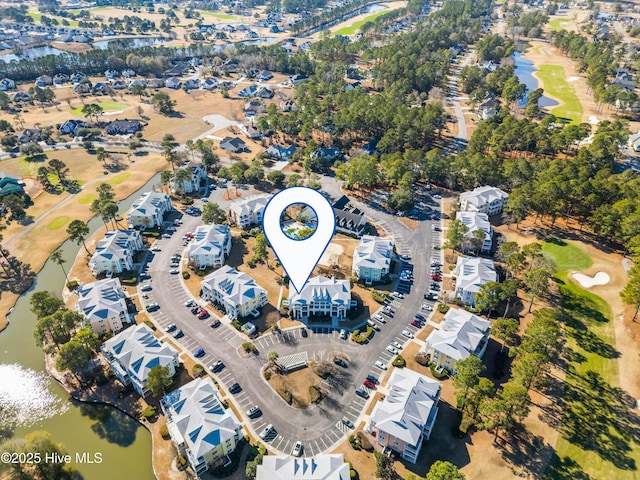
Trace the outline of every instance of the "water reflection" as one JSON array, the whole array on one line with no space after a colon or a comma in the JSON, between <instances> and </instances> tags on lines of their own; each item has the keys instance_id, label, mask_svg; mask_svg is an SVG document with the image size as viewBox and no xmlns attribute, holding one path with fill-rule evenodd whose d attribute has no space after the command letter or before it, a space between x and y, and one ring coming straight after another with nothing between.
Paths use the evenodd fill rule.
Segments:
<instances>
[{"instance_id":1,"label":"water reflection","mask_svg":"<svg viewBox=\"0 0 640 480\"><path fill-rule=\"evenodd\" d=\"M17 427L28 427L42 420L50 418L63 413L67 410L67 406L61 398L53 394L49 388L50 383L47 374L25 368L17 364L0 364L0 430L9 431Z\"/></svg>"}]
</instances>

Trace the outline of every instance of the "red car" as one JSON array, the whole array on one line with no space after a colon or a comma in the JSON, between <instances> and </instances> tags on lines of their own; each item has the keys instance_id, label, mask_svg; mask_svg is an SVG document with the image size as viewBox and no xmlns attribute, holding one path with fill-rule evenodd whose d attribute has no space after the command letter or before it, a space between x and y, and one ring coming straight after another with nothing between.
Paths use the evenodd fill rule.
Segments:
<instances>
[{"instance_id":1,"label":"red car","mask_svg":"<svg viewBox=\"0 0 640 480\"><path fill-rule=\"evenodd\" d=\"M376 389L376 385L370 380L369 379L365 379L363 383L367 388L372 389Z\"/></svg>"},{"instance_id":2,"label":"red car","mask_svg":"<svg viewBox=\"0 0 640 480\"><path fill-rule=\"evenodd\" d=\"M210 316L209 312L205 309L203 309L197 316L197 318L201 320L204 319L208 318Z\"/></svg>"},{"instance_id":3,"label":"red car","mask_svg":"<svg viewBox=\"0 0 640 480\"><path fill-rule=\"evenodd\" d=\"M432 280L436 281L440 281L443 279L440 276L436 275L432 275L431 278Z\"/></svg>"},{"instance_id":4,"label":"red car","mask_svg":"<svg viewBox=\"0 0 640 480\"><path fill-rule=\"evenodd\" d=\"M422 328L422 327L421 323L416 320L412 320L410 324L415 327L418 328Z\"/></svg>"}]
</instances>

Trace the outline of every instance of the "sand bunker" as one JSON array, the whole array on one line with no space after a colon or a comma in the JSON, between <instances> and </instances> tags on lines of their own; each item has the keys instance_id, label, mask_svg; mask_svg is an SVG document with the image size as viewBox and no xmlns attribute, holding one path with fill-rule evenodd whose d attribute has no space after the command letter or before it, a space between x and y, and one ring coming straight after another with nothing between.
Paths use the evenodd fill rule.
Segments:
<instances>
[{"instance_id":1,"label":"sand bunker","mask_svg":"<svg viewBox=\"0 0 640 480\"><path fill-rule=\"evenodd\" d=\"M103 112L103 115L116 115L124 112L122 111L124 110L119 110L115 111L109 111Z\"/></svg>"},{"instance_id":2,"label":"sand bunker","mask_svg":"<svg viewBox=\"0 0 640 480\"><path fill-rule=\"evenodd\" d=\"M598 272L592 277L588 276L581 273L576 273L572 274L573 278L584 288L589 288L593 286L605 285L609 283L610 277L607 273L603 272Z\"/></svg>"},{"instance_id":3,"label":"sand bunker","mask_svg":"<svg viewBox=\"0 0 640 480\"><path fill-rule=\"evenodd\" d=\"M579 80L580 77L574 76L567 78L568 83L569 82L574 82L578 80Z\"/></svg>"},{"instance_id":4,"label":"sand bunker","mask_svg":"<svg viewBox=\"0 0 640 480\"><path fill-rule=\"evenodd\" d=\"M344 252L344 247L338 244L330 243L324 253L319 262L323 266L329 267L338 263L340 255Z\"/></svg>"},{"instance_id":5,"label":"sand bunker","mask_svg":"<svg viewBox=\"0 0 640 480\"><path fill-rule=\"evenodd\" d=\"M596 117L592 115L590 115L589 118L589 123L593 125L597 125L599 123L599 119Z\"/></svg>"}]
</instances>

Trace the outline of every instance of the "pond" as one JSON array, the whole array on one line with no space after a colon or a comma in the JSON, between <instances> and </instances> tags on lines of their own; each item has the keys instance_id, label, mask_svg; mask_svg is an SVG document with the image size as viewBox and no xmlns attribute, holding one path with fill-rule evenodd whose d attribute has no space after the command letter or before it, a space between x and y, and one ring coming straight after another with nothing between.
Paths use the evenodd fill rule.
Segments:
<instances>
[{"instance_id":1,"label":"pond","mask_svg":"<svg viewBox=\"0 0 640 480\"><path fill-rule=\"evenodd\" d=\"M19 61L23 59L33 60L37 58L43 57L49 55L59 55L65 53L61 50L54 47L48 46L40 46L22 50L19 55L13 53L9 53L0 55L0 61L8 63L12 61Z\"/></svg>"},{"instance_id":2,"label":"pond","mask_svg":"<svg viewBox=\"0 0 640 480\"><path fill-rule=\"evenodd\" d=\"M151 460L151 437L148 431L128 416L111 407L83 404L71 400L66 391L44 371L42 350L34 343L33 334L36 318L30 310L30 299L33 291L46 290L59 295L65 282L64 274L58 265L48 261L38 275L35 285L18 300L10 315L11 324L0 334L0 413L9 413L18 423L13 436L21 437L35 430L50 431L53 441L62 443L75 460L76 451L81 455L86 452L92 459L94 454L101 453L102 463L91 463L73 464L87 480L134 479L146 480L154 478ZM160 183L158 174L134 194L119 203L120 213L124 213L141 193ZM81 247L67 240L61 245L67 265L71 265ZM92 233L104 224L98 217L88 222Z\"/></svg>"},{"instance_id":3,"label":"pond","mask_svg":"<svg viewBox=\"0 0 640 480\"><path fill-rule=\"evenodd\" d=\"M515 64L515 75L518 77L519 81L527 86L527 94L532 91L538 88L538 81L532 74L538 70L533 66L533 62L526 60L522 58L522 52L517 52L514 54ZM560 104L556 101L543 95L538 102L540 107L552 107ZM526 105L526 98L520 102L520 106L522 107Z\"/></svg>"}]
</instances>

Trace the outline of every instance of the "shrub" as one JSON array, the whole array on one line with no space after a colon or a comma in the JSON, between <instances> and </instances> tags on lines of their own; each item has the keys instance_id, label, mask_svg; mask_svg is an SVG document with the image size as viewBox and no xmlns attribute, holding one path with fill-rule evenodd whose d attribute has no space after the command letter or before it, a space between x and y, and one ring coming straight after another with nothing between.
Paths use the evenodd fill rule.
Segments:
<instances>
[{"instance_id":1,"label":"shrub","mask_svg":"<svg viewBox=\"0 0 640 480\"><path fill-rule=\"evenodd\" d=\"M144 409L143 414L142 414L145 419L148 419L156 415L156 407L149 405Z\"/></svg>"},{"instance_id":2,"label":"shrub","mask_svg":"<svg viewBox=\"0 0 640 480\"><path fill-rule=\"evenodd\" d=\"M190 205L194 203L194 201L192 197L187 196L182 199L181 203L186 205Z\"/></svg>"},{"instance_id":3,"label":"shrub","mask_svg":"<svg viewBox=\"0 0 640 480\"><path fill-rule=\"evenodd\" d=\"M105 374L101 373L96 376L95 382L97 386L101 386L107 383L108 383L109 380Z\"/></svg>"},{"instance_id":4,"label":"shrub","mask_svg":"<svg viewBox=\"0 0 640 480\"><path fill-rule=\"evenodd\" d=\"M437 308L440 313L445 314L449 311L450 307L448 305L440 304L439 304Z\"/></svg>"},{"instance_id":5,"label":"shrub","mask_svg":"<svg viewBox=\"0 0 640 480\"><path fill-rule=\"evenodd\" d=\"M73 291L77 289L79 285L77 280L70 280L66 285L66 286L69 290Z\"/></svg>"},{"instance_id":6,"label":"shrub","mask_svg":"<svg viewBox=\"0 0 640 480\"><path fill-rule=\"evenodd\" d=\"M310 399L311 403L315 403L319 402L322 398L322 393L320 389L316 386L313 385L309 387Z\"/></svg>"},{"instance_id":7,"label":"shrub","mask_svg":"<svg viewBox=\"0 0 640 480\"><path fill-rule=\"evenodd\" d=\"M371 328L373 327L367 326L365 331L361 333L360 329L356 329L352 334L352 340L359 344L363 344L367 342L373 334L375 329Z\"/></svg>"},{"instance_id":8,"label":"shrub","mask_svg":"<svg viewBox=\"0 0 640 480\"><path fill-rule=\"evenodd\" d=\"M264 371L263 374L264 379L268 381L270 380L272 373L269 371Z\"/></svg>"},{"instance_id":9,"label":"shrub","mask_svg":"<svg viewBox=\"0 0 640 480\"><path fill-rule=\"evenodd\" d=\"M148 320L145 320L144 323L151 329L155 331L156 329L156 328L152 321Z\"/></svg>"},{"instance_id":10,"label":"shrub","mask_svg":"<svg viewBox=\"0 0 640 480\"><path fill-rule=\"evenodd\" d=\"M202 375L204 371L204 366L200 364L195 364L192 369L191 373L194 378L196 378Z\"/></svg>"},{"instance_id":11,"label":"shrub","mask_svg":"<svg viewBox=\"0 0 640 480\"><path fill-rule=\"evenodd\" d=\"M387 297L387 295L375 290L373 291L372 292L372 297L374 300L375 301L381 304L383 304L385 301Z\"/></svg>"},{"instance_id":12,"label":"shrub","mask_svg":"<svg viewBox=\"0 0 640 480\"><path fill-rule=\"evenodd\" d=\"M349 438L349 442L351 446L354 450L360 450L361 448L361 443L359 438L354 435L351 435Z\"/></svg>"},{"instance_id":13,"label":"shrub","mask_svg":"<svg viewBox=\"0 0 640 480\"><path fill-rule=\"evenodd\" d=\"M183 279L189 279L191 275L188 271L182 271L182 275Z\"/></svg>"},{"instance_id":14,"label":"shrub","mask_svg":"<svg viewBox=\"0 0 640 480\"><path fill-rule=\"evenodd\" d=\"M255 445L258 451L258 454L263 455L264 455L267 453L267 449L265 445L260 442L257 442Z\"/></svg>"},{"instance_id":15,"label":"shrub","mask_svg":"<svg viewBox=\"0 0 640 480\"><path fill-rule=\"evenodd\" d=\"M256 267L256 263L254 259L253 258L248 261L247 262L247 266L251 267L249 268L254 268Z\"/></svg>"},{"instance_id":16,"label":"shrub","mask_svg":"<svg viewBox=\"0 0 640 480\"><path fill-rule=\"evenodd\" d=\"M444 379L448 377L448 372L445 368L441 373L436 372L435 368L435 364L431 363L433 364L430 364L430 370L432 375L437 379Z\"/></svg>"},{"instance_id":17,"label":"shrub","mask_svg":"<svg viewBox=\"0 0 640 480\"><path fill-rule=\"evenodd\" d=\"M164 439L168 439L170 437L167 425L165 422L160 428L159 432Z\"/></svg>"},{"instance_id":18,"label":"shrub","mask_svg":"<svg viewBox=\"0 0 640 480\"><path fill-rule=\"evenodd\" d=\"M403 368L406 366L406 362L404 358L400 355L399 355L393 360L392 365L395 367L399 368Z\"/></svg>"},{"instance_id":19,"label":"shrub","mask_svg":"<svg viewBox=\"0 0 640 480\"><path fill-rule=\"evenodd\" d=\"M242 326L238 320L233 320L231 323L233 327L240 331Z\"/></svg>"},{"instance_id":20,"label":"shrub","mask_svg":"<svg viewBox=\"0 0 640 480\"><path fill-rule=\"evenodd\" d=\"M256 346L251 342L243 342L241 346L247 353L252 353L257 354L258 350Z\"/></svg>"}]
</instances>

